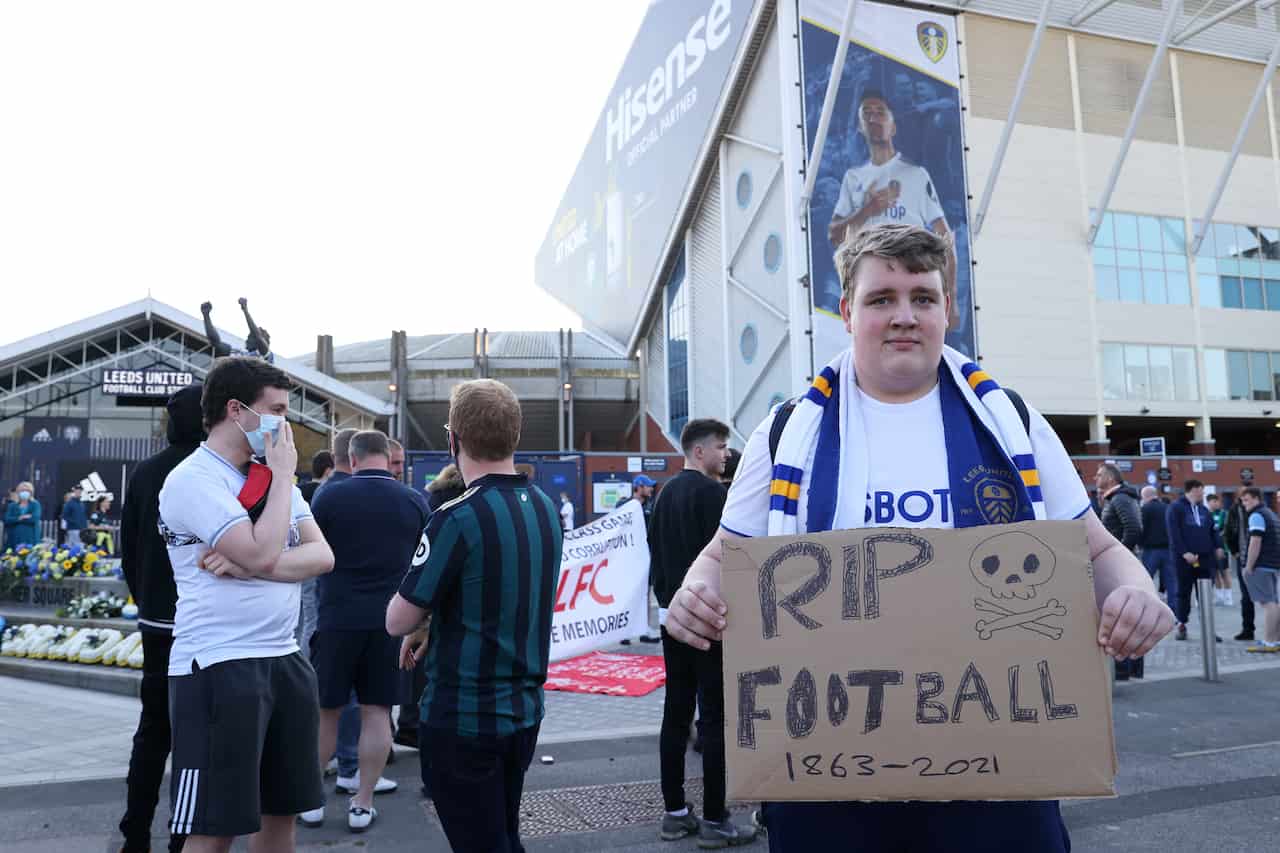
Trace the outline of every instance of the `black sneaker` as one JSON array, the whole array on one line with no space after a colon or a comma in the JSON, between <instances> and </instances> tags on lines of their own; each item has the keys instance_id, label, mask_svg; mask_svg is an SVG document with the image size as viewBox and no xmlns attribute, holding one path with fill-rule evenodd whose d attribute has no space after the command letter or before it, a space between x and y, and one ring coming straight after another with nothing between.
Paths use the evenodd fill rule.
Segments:
<instances>
[{"instance_id":1,"label":"black sneaker","mask_svg":"<svg viewBox=\"0 0 1280 853\"><path fill-rule=\"evenodd\" d=\"M661 642L661 638L657 636L652 636L645 634L640 636L639 641L646 644L656 644Z\"/></svg>"},{"instance_id":2,"label":"black sneaker","mask_svg":"<svg viewBox=\"0 0 1280 853\"><path fill-rule=\"evenodd\" d=\"M1175 639L1181 641L1187 640L1187 628L1185 624L1178 624Z\"/></svg>"},{"instance_id":3,"label":"black sneaker","mask_svg":"<svg viewBox=\"0 0 1280 853\"><path fill-rule=\"evenodd\" d=\"M686 804L687 813L682 816L674 816L668 813L663 814L660 832L660 838L665 841L671 841L697 834L700 830L702 822L695 816L691 804Z\"/></svg>"},{"instance_id":4,"label":"black sneaker","mask_svg":"<svg viewBox=\"0 0 1280 853\"><path fill-rule=\"evenodd\" d=\"M729 818L719 822L702 821L701 827L698 833L698 847L704 849L718 849L748 844L756 840L757 832L754 827L741 827L733 823Z\"/></svg>"},{"instance_id":5,"label":"black sneaker","mask_svg":"<svg viewBox=\"0 0 1280 853\"><path fill-rule=\"evenodd\" d=\"M1243 642L1247 641L1251 642L1255 640L1255 635L1253 631L1242 630L1241 632L1234 636L1234 640Z\"/></svg>"},{"instance_id":6,"label":"black sneaker","mask_svg":"<svg viewBox=\"0 0 1280 853\"><path fill-rule=\"evenodd\" d=\"M626 646L630 646L633 642L629 639L622 639L619 644Z\"/></svg>"}]
</instances>

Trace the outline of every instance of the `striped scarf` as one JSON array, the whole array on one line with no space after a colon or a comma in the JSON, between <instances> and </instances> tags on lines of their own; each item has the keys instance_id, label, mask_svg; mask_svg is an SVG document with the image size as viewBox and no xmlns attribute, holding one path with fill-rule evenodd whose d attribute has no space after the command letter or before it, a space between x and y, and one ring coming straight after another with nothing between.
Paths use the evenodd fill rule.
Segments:
<instances>
[{"instance_id":1,"label":"striped scarf","mask_svg":"<svg viewBox=\"0 0 1280 853\"><path fill-rule=\"evenodd\" d=\"M957 528L1047 518L1031 441L1015 406L993 378L959 352L946 346L939 367L939 385L954 524ZM780 438L774 460L768 524L769 536L830 530L842 502L854 502L857 513L845 513L862 520L867 491L869 467L865 432L850 350L845 350L820 372L807 392L798 400Z\"/></svg>"}]
</instances>

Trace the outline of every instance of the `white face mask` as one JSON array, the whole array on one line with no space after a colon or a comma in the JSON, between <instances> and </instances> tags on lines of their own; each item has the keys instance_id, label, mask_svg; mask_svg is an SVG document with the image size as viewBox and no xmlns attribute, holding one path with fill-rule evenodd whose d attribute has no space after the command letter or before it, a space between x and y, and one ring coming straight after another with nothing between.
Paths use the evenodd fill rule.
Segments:
<instances>
[{"instance_id":1,"label":"white face mask","mask_svg":"<svg viewBox=\"0 0 1280 853\"><path fill-rule=\"evenodd\" d=\"M21 501L25 501L30 500L31 496L31 492L26 490L18 491L18 496Z\"/></svg>"},{"instance_id":2,"label":"white face mask","mask_svg":"<svg viewBox=\"0 0 1280 853\"><path fill-rule=\"evenodd\" d=\"M237 422L237 426L241 428L250 446L252 452L255 456L264 457L266 452L266 441L268 436L276 437L284 422L284 417L277 415L259 413L243 403L237 400L242 407L258 416L260 425L254 430L246 430Z\"/></svg>"}]
</instances>

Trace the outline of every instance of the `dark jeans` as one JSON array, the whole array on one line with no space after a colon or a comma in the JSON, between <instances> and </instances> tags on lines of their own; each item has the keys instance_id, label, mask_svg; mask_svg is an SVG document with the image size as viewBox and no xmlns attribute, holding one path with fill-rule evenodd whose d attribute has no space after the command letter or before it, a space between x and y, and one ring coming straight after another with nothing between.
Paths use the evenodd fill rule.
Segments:
<instances>
[{"instance_id":1,"label":"dark jeans","mask_svg":"<svg viewBox=\"0 0 1280 853\"><path fill-rule=\"evenodd\" d=\"M1242 560L1236 560L1236 571L1241 597L1240 603L1242 618L1242 632L1255 633L1255 607L1242 573L1243 565Z\"/></svg>"},{"instance_id":2,"label":"dark jeans","mask_svg":"<svg viewBox=\"0 0 1280 853\"><path fill-rule=\"evenodd\" d=\"M1177 587L1177 570L1174 563L1175 558L1168 547L1159 548L1153 547L1143 549L1141 556L1142 563L1153 579L1158 577L1163 583L1168 600L1171 604L1176 601ZM1181 560L1180 556L1175 559Z\"/></svg>"},{"instance_id":3,"label":"dark jeans","mask_svg":"<svg viewBox=\"0 0 1280 853\"><path fill-rule=\"evenodd\" d=\"M701 651L671 638L663 628L662 638L666 675L666 691L660 737L661 785L666 811L677 811L685 807L687 801L684 788L686 752L689 732L700 690L702 700L704 793L703 818L719 822L727 817L726 802L725 753L723 721L723 668L721 643L713 643L709 651Z\"/></svg>"},{"instance_id":4,"label":"dark jeans","mask_svg":"<svg viewBox=\"0 0 1280 853\"><path fill-rule=\"evenodd\" d=\"M1175 616L1178 623L1185 624L1189 618L1192 593L1197 579L1212 579L1217 563L1216 554L1198 554L1199 568L1194 568L1179 554L1173 554L1172 558L1177 569L1177 590Z\"/></svg>"},{"instance_id":5,"label":"dark jeans","mask_svg":"<svg viewBox=\"0 0 1280 853\"><path fill-rule=\"evenodd\" d=\"M1070 853L1071 844L1056 801L1024 802L914 802L764 803L770 853L843 849L903 853Z\"/></svg>"},{"instance_id":6,"label":"dark jeans","mask_svg":"<svg viewBox=\"0 0 1280 853\"><path fill-rule=\"evenodd\" d=\"M167 671L173 640L170 634L142 632L142 643L144 658L141 698L142 707L138 726L134 735L127 779L127 807L119 826L125 840L124 851L145 851L150 849L151 829L171 745ZM172 836L168 848L175 853L183 848L184 836Z\"/></svg>"},{"instance_id":7,"label":"dark jeans","mask_svg":"<svg viewBox=\"0 0 1280 853\"><path fill-rule=\"evenodd\" d=\"M503 737L491 738L466 737L444 729L431 729L428 744L435 807L452 849L458 853L522 853L524 848L518 836L519 812L525 775L533 756L540 726L536 725Z\"/></svg>"}]
</instances>

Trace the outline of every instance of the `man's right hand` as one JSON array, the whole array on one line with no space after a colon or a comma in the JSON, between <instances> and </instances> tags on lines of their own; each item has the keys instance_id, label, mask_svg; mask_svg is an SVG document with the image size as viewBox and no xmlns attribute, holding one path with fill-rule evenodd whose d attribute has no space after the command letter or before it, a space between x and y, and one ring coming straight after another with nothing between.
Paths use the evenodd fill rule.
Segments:
<instances>
[{"instance_id":1,"label":"man's right hand","mask_svg":"<svg viewBox=\"0 0 1280 853\"><path fill-rule=\"evenodd\" d=\"M865 218L869 219L886 211L897 199L900 193L892 185L880 190L876 190L877 183L873 181L864 195L863 202L860 212L865 212Z\"/></svg>"},{"instance_id":2,"label":"man's right hand","mask_svg":"<svg viewBox=\"0 0 1280 853\"><path fill-rule=\"evenodd\" d=\"M274 477L287 478L286 481L291 483L297 468L297 452L292 433L291 425L286 420L277 433L266 440L266 461Z\"/></svg>"},{"instance_id":3,"label":"man's right hand","mask_svg":"<svg viewBox=\"0 0 1280 853\"><path fill-rule=\"evenodd\" d=\"M711 641L720 641L726 624L725 615L728 609L716 590L702 580L688 582L677 591L668 608L665 629L676 640L701 650L709 650Z\"/></svg>"},{"instance_id":4,"label":"man's right hand","mask_svg":"<svg viewBox=\"0 0 1280 853\"><path fill-rule=\"evenodd\" d=\"M200 305L202 314L208 315L207 314L211 313L212 307L211 302L206 301Z\"/></svg>"},{"instance_id":5,"label":"man's right hand","mask_svg":"<svg viewBox=\"0 0 1280 853\"><path fill-rule=\"evenodd\" d=\"M412 671L425 652L428 639L428 632L425 627L403 638L400 653L400 669L407 671Z\"/></svg>"},{"instance_id":6,"label":"man's right hand","mask_svg":"<svg viewBox=\"0 0 1280 853\"><path fill-rule=\"evenodd\" d=\"M1191 552L1186 552L1182 555L1184 560L1184 561L1190 565L1193 565L1197 561L1198 557L1195 553Z\"/></svg>"}]
</instances>

